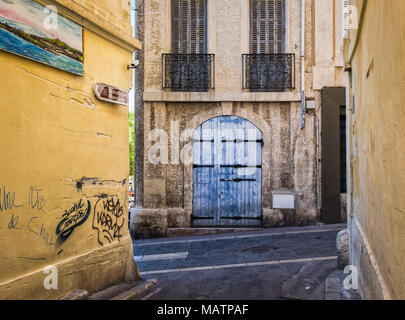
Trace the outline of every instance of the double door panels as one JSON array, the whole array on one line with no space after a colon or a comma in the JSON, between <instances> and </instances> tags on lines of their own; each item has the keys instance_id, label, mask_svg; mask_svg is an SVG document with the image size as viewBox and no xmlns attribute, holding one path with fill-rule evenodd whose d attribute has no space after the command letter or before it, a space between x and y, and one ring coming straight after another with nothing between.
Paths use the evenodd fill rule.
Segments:
<instances>
[{"instance_id":1,"label":"double door panels","mask_svg":"<svg viewBox=\"0 0 405 320\"><path fill-rule=\"evenodd\" d=\"M209 120L197 129L193 138L194 180L193 219L193 226L209 226L230 227L234 226L245 227L256 227L262 225L261 192L262 148L263 144L261 132L249 121L237 117L225 116Z\"/></svg>"}]
</instances>

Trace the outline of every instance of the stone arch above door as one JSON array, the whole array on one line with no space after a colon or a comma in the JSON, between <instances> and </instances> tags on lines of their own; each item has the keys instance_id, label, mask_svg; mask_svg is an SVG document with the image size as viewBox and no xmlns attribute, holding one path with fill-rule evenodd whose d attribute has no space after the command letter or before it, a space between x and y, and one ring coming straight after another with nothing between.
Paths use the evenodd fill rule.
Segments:
<instances>
[{"instance_id":1,"label":"stone arch above door","mask_svg":"<svg viewBox=\"0 0 405 320\"><path fill-rule=\"evenodd\" d=\"M235 116L247 120L257 127L261 132L264 143L262 153L262 209L270 207L270 188L267 182L270 180L270 152L271 148L270 143L270 126L259 114L255 114L250 108L239 108L235 109L231 107L228 109L224 103L222 108L213 108L211 112L198 114L187 122L185 129L194 130L207 121L213 118L223 116ZM193 163L184 164L184 208L188 214L192 215L193 205Z\"/></svg>"},{"instance_id":2,"label":"stone arch above door","mask_svg":"<svg viewBox=\"0 0 405 320\"><path fill-rule=\"evenodd\" d=\"M227 115L212 118L197 128L193 135L193 212L192 221L194 227L262 227L262 154L263 144L262 133L252 122L240 117Z\"/></svg>"}]
</instances>

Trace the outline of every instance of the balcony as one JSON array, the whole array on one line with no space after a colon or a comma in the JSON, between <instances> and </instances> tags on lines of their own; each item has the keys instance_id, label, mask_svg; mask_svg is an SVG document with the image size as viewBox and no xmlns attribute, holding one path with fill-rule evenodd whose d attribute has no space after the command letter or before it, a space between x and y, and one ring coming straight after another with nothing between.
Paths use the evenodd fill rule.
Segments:
<instances>
[{"instance_id":1,"label":"balcony","mask_svg":"<svg viewBox=\"0 0 405 320\"><path fill-rule=\"evenodd\" d=\"M197 92L206 92L214 88L215 60L215 55L211 54L163 54L162 65L163 69L162 78L163 89L171 89L172 91Z\"/></svg>"},{"instance_id":2,"label":"balcony","mask_svg":"<svg viewBox=\"0 0 405 320\"><path fill-rule=\"evenodd\" d=\"M288 89L295 89L295 54L243 54L243 89L247 89L253 92L282 92Z\"/></svg>"}]
</instances>

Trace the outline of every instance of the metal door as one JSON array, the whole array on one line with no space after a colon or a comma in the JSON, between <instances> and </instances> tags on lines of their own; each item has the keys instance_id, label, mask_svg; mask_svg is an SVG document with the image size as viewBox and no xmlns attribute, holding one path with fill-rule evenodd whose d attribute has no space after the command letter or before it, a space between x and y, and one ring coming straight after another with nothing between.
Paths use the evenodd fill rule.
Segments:
<instances>
[{"instance_id":1,"label":"metal door","mask_svg":"<svg viewBox=\"0 0 405 320\"><path fill-rule=\"evenodd\" d=\"M193 226L248 227L261 226L262 222L261 197L261 167L263 142L261 132L250 122L242 118L230 116L224 116L209 120L200 126L196 131L193 138L193 190L194 194L193 201Z\"/></svg>"}]
</instances>

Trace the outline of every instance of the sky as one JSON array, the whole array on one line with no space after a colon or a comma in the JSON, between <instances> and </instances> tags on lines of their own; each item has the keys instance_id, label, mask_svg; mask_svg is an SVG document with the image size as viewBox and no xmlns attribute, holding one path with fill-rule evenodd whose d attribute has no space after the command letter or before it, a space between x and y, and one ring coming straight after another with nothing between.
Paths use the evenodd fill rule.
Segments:
<instances>
[{"instance_id":1,"label":"sky","mask_svg":"<svg viewBox=\"0 0 405 320\"><path fill-rule=\"evenodd\" d=\"M74 23L61 16L58 16L58 23L57 30L52 29L48 31L45 27L46 16L50 15L44 12L44 7L30 0L0 0L0 15L10 20L34 27L35 28L30 28L30 33L37 31L36 35L41 36L45 33L47 35L51 38L58 39L66 43L70 46L78 50L83 51L82 28Z\"/></svg>"}]
</instances>

